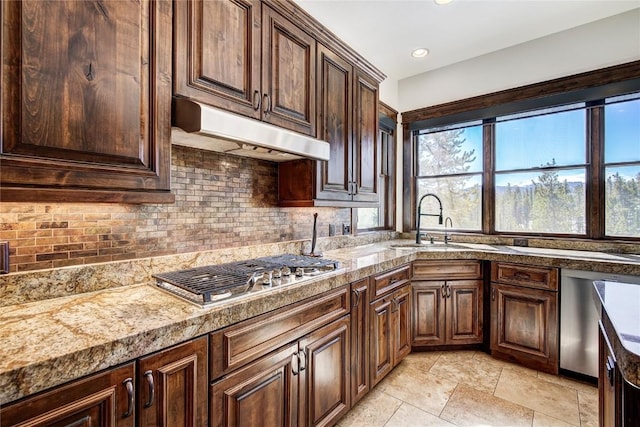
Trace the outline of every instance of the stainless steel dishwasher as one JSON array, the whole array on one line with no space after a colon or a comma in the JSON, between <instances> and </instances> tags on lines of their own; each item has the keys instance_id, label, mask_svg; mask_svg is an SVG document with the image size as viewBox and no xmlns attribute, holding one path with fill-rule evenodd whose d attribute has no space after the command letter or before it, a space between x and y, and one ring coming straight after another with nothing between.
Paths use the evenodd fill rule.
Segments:
<instances>
[{"instance_id":1,"label":"stainless steel dishwasher","mask_svg":"<svg viewBox=\"0 0 640 427\"><path fill-rule=\"evenodd\" d=\"M622 282L640 284L640 277L566 269L561 269L560 307L560 369L596 378L598 374L598 323L599 317L594 304L592 294L592 283L596 280Z\"/></svg>"}]
</instances>

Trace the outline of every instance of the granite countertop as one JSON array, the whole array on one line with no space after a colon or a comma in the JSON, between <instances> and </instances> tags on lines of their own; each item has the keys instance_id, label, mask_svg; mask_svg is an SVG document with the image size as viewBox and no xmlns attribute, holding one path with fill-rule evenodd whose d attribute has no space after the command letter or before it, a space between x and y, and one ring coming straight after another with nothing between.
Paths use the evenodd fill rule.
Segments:
<instances>
[{"instance_id":1,"label":"granite countertop","mask_svg":"<svg viewBox=\"0 0 640 427\"><path fill-rule=\"evenodd\" d=\"M594 300L601 316L601 320L612 347L622 374L626 381L640 388L640 285L616 282L601 281L594 283Z\"/></svg>"},{"instance_id":2,"label":"granite countertop","mask_svg":"<svg viewBox=\"0 0 640 427\"><path fill-rule=\"evenodd\" d=\"M19 275L2 279L13 294L5 294L13 302L0 308L0 405L63 383L131 360L232 324L348 284L361 278L376 274L418 259L470 259L502 261L624 274L640 275L640 256L636 255L476 244L426 245L414 248L408 240L392 240L324 251L324 257L339 260L341 268L326 276L297 284L214 304L204 309L155 287L150 274L173 269L213 263L209 254L181 255L160 260L155 259L105 264L65 270L51 270L49 274ZM101 287L106 277L112 282L112 287L41 300L27 294L26 302L12 303L20 300L14 290L26 288L29 293L36 293L43 280L57 293L63 288L86 287L96 276ZM239 248L234 256L246 259L282 249L282 245L261 251ZM136 281L132 281L131 270L136 272ZM216 262L229 260L215 257Z\"/></svg>"}]
</instances>

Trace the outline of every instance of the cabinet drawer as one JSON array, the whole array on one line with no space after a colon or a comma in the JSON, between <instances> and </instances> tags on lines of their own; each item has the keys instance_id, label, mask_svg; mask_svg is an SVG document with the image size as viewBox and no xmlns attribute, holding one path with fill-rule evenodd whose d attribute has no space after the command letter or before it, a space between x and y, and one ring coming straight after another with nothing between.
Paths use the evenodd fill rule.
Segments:
<instances>
[{"instance_id":1,"label":"cabinet drawer","mask_svg":"<svg viewBox=\"0 0 640 427\"><path fill-rule=\"evenodd\" d=\"M373 291L372 300L374 300L389 293L405 284L409 280L410 268L409 264L401 267L385 272L377 276L374 276L372 281Z\"/></svg>"},{"instance_id":2,"label":"cabinet drawer","mask_svg":"<svg viewBox=\"0 0 640 427\"><path fill-rule=\"evenodd\" d=\"M417 261L413 263L412 274L412 279L427 280L477 279L482 278L481 262L471 261Z\"/></svg>"},{"instance_id":3,"label":"cabinet drawer","mask_svg":"<svg viewBox=\"0 0 640 427\"><path fill-rule=\"evenodd\" d=\"M558 270L554 268L521 265L517 264L501 263L492 263L491 280L495 282L529 287L542 289L557 290L558 286Z\"/></svg>"},{"instance_id":4,"label":"cabinet drawer","mask_svg":"<svg viewBox=\"0 0 640 427\"><path fill-rule=\"evenodd\" d=\"M350 294L348 285L340 288L283 308L253 318L210 334L210 373L213 380L258 358L288 343L298 339L304 335L350 312Z\"/></svg>"}]
</instances>

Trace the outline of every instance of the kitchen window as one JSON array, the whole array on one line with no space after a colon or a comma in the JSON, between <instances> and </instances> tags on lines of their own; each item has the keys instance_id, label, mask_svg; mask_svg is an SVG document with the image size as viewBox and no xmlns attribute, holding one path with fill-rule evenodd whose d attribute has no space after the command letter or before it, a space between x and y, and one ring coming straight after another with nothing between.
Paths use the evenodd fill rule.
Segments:
<instances>
[{"instance_id":1,"label":"kitchen window","mask_svg":"<svg viewBox=\"0 0 640 427\"><path fill-rule=\"evenodd\" d=\"M562 107L540 110L530 113L498 117L495 122L495 228L497 232L571 234L585 235L586 231L586 208L587 116L584 103Z\"/></svg>"},{"instance_id":2,"label":"kitchen window","mask_svg":"<svg viewBox=\"0 0 640 427\"><path fill-rule=\"evenodd\" d=\"M411 196L404 200L403 230L415 231L417 202L424 193L434 193L442 199L444 215L452 217L455 230L495 235L569 236L596 239L610 238L640 240L640 77L640 61L504 91L403 113L405 137L404 156L408 169L404 176L405 192ZM427 217L420 227L427 230L442 229L435 218ZM437 212L434 198L428 198L426 210Z\"/></svg>"},{"instance_id":3,"label":"kitchen window","mask_svg":"<svg viewBox=\"0 0 640 427\"><path fill-rule=\"evenodd\" d=\"M477 231L481 230L482 218L481 203L482 199L483 127L482 122L472 122L453 126L428 129L420 132L415 137L416 156L417 162L416 166L417 174L416 178L417 200L424 194L431 193L439 196L445 216L452 216L455 229ZM421 207L421 212L439 213L439 207L435 198L426 198ZM442 228L436 217L424 217L421 228Z\"/></svg>"},{"instance_id":4,"label":"kitchen window","mask_svg":"<svg viewBox=\"0 0 640 427\"><path fill-rule=\"evenodd\" d=\"M640 237L640 92L631 95L609 98L605 100L604 113L604 135L605 201L605 232L607 236L626 237Z\"/></svg>"}]
</instances>

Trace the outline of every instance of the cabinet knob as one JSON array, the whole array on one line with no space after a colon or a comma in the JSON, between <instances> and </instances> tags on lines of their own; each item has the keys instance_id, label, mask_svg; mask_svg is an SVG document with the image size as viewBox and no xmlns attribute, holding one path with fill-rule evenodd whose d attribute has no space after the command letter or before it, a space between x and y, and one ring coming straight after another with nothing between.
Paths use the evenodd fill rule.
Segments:
<instances>
[{"instance_id":1,"label":"cabinet knob","mask_svg":"<svg viewBox=\"0 0 640 427\"><path fill-rule=\"evenodd\" d=\"M127 411L123 414L123 418L126 418L132 415L135 401L134 400L135 396L134 394L133 379L130 377L123 381L127 391L128 399L128 404Z\"/></svg>"},{"instance_id":2,"label":"cabinet knob","mask_svg":"<svg viewBox=\"0 0 640 427\"><path fill-rule=\"evenodd\" d=\"M146 401L143 407L148 408L152 406L155 399L155 389L153 375L153 371L149 370L144 373L144 375L147 380L148 385L149 389L149 396L147 402Z\"/></svg>"}]
</instances>

